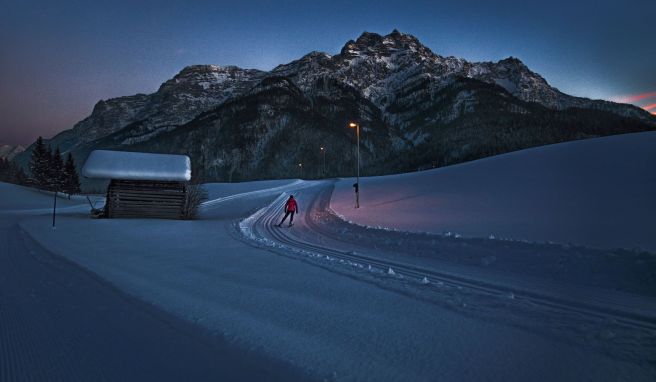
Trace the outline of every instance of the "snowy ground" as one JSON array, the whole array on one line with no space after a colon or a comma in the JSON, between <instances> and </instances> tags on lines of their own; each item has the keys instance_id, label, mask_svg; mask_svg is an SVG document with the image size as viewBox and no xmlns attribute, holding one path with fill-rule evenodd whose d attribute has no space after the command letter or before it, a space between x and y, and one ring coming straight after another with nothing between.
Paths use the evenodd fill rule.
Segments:
<instances>
[{"instance_id":1,"label":"snowy ground","mask_svg":"<svg viewBox=\"0 0 656 382\"><path fill-rule=\"evenodd\" d=\"M251 351L231 345L221 336L127 295L93 274L43 248L18 227L18 221L36 214L52 201L52 195L17 186L0 183L0 306L0 381L142 381L146 380L169 381L192 380L289 380L307 378L302 373L270 357L263 357L261 352ZM88 212L84 198L60 199L61 214L73 214L80 211Z\"/></svg>"},{"instance_id":2,"label":"snowy ground","mask_svg":"<svg viewBox=\"0 0 656 382\"><path fill-rule=\"evenodd\" d=\"M329 209L335 181L280 181L206 185L210 195L199 221L177 221L132 219L92 220L73 202L62 211L56 231L50 228L49 216L34 216L51 197L23 188L4 187L0 210L30 210L24 214L12 213L26 233L50 251L74 261L129 294L226 339L236 346L287 362L318 379L351 380L488 380L511 381L538 380L615 380L648 381L656 379L656 283L654 255L637 251L616 251L567 246L401 232L366 228L343 221ZM397 215L396 222L405 222L414 203L404 204L411 191L421 190L422 211L437 204L429 194L437 187L431 180L412 178L462 169L498 159L504 168L512 168L505 156L439 171L363 180L363 210L376 217L364 192L380 197L379 209ZM276 228L283 202L290 192L298 198L301 212L292 228ZM331 206L346 216L352 192L349 181L338 184ZM502 201L501 191L510 189L514 176L497 187L490 180L486 187L494 196L478 195L485 200ZM362 214L348 217L363 224L389 225L383 212L375 224ZM547 232L534 227L529 230L501 232L501 236L524 237L524 232ZM479 211L495 215L490 219L503 222L500 206ZM529 214L511 209L507 219L521 222ZM430 232L430 214L422 213L426 226L400 227ZM514 200L532 199L515 190ZM557 176L543 163L544 176ZM639 200L646 202L634 187L629 190ZM627 180L626 172L618 171L610 173ZM449 175L464 184L466 175ZM403 178L391 189L388 179ZM523 188L529 195L541 186ZM545 202L544 216L554 207ZM648 142L652 135L642 135L640 141ZM588 184L579 179L578 188ZM376 184L387 185L378 192ZM473 169L470 176L482 176ZM520 165L514 167L521 178ZM650 177L643 182L650 188Z\"/></svg>"},{"instance_id":3,"label":"snowy ground","mask_svg":"<svg viewBox=\"0 0 656 382\"><path fill-rule=\"evenodd\" d=\"M365 225L434 233L451 232L473 237L501 237L543 242L571 243L604 248L639 248L656 253L656 197L656 132L646 132L564 143L525 150L440 169L390 176L361 178L361 209L354 209L353 178L338 182L331 204L332 209L347 220Z\"/></svg>"}]
</instances>

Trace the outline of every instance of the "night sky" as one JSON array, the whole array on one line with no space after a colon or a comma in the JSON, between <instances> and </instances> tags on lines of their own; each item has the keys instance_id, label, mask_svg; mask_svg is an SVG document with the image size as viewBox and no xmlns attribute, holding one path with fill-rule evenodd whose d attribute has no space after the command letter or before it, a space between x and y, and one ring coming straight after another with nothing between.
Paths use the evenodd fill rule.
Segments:
<instances>
[{"instance_id":1,"label":"night sky","mask_svg":"<svg viewBox=\"0 0 656 382\"><path fill-rule=\"evenodd\" d=\"M188 64L234 65L267 70L300 57L314 49L334 54L350 39L355 39L364 31L386 34L395 29L414 35L438 55L462 57L471 61L496 61L511 55L517 57L559 89L573 95L628 102L656 111L656 49L654 45L654 21L656 1L602 1L549 0L527 5L522 1L457 1L447 5L437 1L240 1L154 1L150 2L128 1L14 1L0 0L0 143L29 145L39 135L50 137L88 116L97 100L138 93L150 93Z\"/></svg>"}]
</instances>

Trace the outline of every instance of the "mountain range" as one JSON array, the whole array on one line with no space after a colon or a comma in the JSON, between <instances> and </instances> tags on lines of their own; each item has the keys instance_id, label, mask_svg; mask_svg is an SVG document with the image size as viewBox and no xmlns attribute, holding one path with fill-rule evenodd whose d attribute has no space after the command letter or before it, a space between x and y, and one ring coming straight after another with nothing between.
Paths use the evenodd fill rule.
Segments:
<instances>
[{"instance_id":1,"label":"mountain range","mask_svg":"<svg viewBox=\"0 0 656 382\"><path fill-rule=\"evenodd\" d=\"M98 101L89 117L47 141L52 146L59 146L64 153L71 151L80 165L92 150L101 148L121 150L188 154L191 158L195 179L205 181L234 181L255 179L299 177L302 165L304 177L353 176L355 169L355 134L347 126L349 121L357 121L361 127L362 174L375 175L447 165L530 147L576 139L656 129L656 118L642 109L631 105L571 96L561 92L515 57L511 57L495 62L469 62L461 58L444 57L434 53L413 36L395 31L387 35L365 32L355 40L348 41L337 55L316 51L268 71L241 68L233 66L197 65L186 67L152 94L141 94ZM16 158L20 163L28 163L30 148ZM323 152L326 156L326 174L322 173Z\"/></svg>"},{"instance_id":2,"label":"mountain range","mask_svg":"<svg viewBox=\"0 0 656 382\"><path fill-rule=\"evenodd\" d=\"M12 160L13 158L24 151L26 151L24 147L20 145L15 145L17 146L12 145L0 144L0 159Z\"/></svg>"}]
</instances>

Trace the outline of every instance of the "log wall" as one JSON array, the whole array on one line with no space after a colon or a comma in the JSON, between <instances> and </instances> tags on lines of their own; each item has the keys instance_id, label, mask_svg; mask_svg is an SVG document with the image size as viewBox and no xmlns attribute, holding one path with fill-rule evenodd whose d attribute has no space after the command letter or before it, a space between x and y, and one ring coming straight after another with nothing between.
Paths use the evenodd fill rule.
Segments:
<instances>
[{"instance_id":1,"label":"log wall","mask_svg":"<svg viewBox=\"0 0 656 382\"><path fill-rule=\"evenodd\" d=\"M184 182L147 181L122 180L111 180L107 193L107 201L105 209L106 216L110 218L154 218L181 219L186 196L186 186Z\"/></svg>"}]
</instances>

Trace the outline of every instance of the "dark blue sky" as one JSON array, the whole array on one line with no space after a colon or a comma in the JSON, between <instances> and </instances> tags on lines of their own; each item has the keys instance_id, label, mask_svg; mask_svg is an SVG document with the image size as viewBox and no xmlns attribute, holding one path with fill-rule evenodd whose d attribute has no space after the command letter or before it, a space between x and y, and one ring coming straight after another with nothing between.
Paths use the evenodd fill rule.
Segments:
<instances>
[{"instance_id":1,"label":"dark blue sky","mask_svg":"<svg viewBox=\"0 0 656 382\"><path fill-rule=\"evenodd\" d=\"M98 100L137 93L150 93L185 66L192 64L235 65L248 68L269 69L315 50L337 53L347 40L357 38L364 30L386 34L395 28L414 35L437 54L459 56L471 61L495 61L511 55L519 58L565 93L586 97L632 101L641 106L656 104L656 94L636 100L627 96L656 92L656 50L653 36L656 1L568 1L556 0L540 2L518 1L455 1L447 4L431 1L243 1L14 1L0 0L0 143L29 144L39 135L50 137L88 115Z\"/></svg>"}]
</instances>

